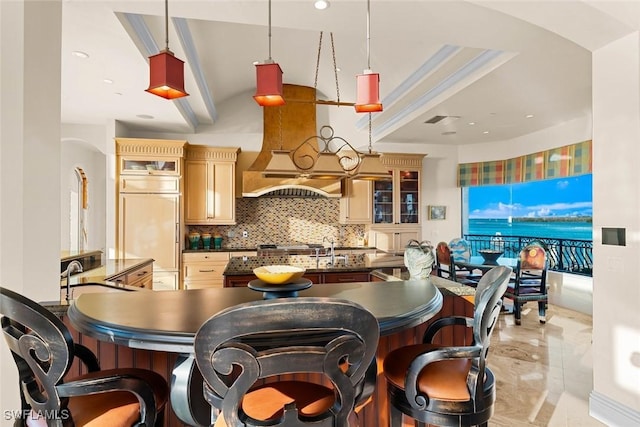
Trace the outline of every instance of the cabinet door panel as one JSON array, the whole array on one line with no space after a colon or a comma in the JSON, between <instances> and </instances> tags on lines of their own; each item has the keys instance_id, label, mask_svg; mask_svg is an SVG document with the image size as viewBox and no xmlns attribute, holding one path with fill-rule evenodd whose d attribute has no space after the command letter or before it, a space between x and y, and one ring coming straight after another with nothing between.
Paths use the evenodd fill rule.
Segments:
<instances>
[{"instance_id":1,"label":"cabinet door panel","mask_svg":"<svg viewBox=\"0 0 640 427\"><path fill-rule=\"evenodd\" d=\"M232 163L216 163L211 165L213 169L213 194L209 194L212 201L212 210L215 223L235 223L235 184L235 165ZM232 182L230 185L230 179Z\"/></svg>"},{"instance_id":2,"label":"cabinet door panel","mask_svg":"<svg viewBox=\"0 0 640 427\"><path fill-rule=\"evenodd\" d=\"M185 208L185 223L196 222L202 220L206 220L208 211L206 192L207 192L207 163L204 161L189 161L185 163L185 181L186 185Z\"/></svg>"},{"instance_id":3,"label":"cabinet door panel","mask_svg":"<svg viewBox=\"0 0 640 427\"><path fill-rule=\"evenodd\" d=\"M120 194L119 258L154 258L154 269L165 270L179 270L179 245L177 236L179 220L179 195L143 194Z\"/></svg>"}]
</instances>

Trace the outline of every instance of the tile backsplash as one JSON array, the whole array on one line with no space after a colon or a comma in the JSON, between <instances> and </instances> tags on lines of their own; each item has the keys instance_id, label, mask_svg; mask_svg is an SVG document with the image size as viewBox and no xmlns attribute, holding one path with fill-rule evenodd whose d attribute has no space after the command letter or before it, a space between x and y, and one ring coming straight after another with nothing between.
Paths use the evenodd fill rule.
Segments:
<instances>
[{"instance_id":1,"label":"tile backsplash","mask_svg":"<svg viewBox=\"0 0 640 427\"><path fill-rule=\"evenodd\" d=\"M268 243L287 245L317 243L321 244L325 236L335 241L336 246L343 246L353 247L358 246L359 241L365 234L365 225L345 225L339 224L340 199L324 198L264 198L242 198L236 199L236 217L237 225L223 226L209 226L205 225L189 226L189 231L195 230L201 233L206 232L213 234L219 233L223 238L223 247L230 248L252 248L259 244ZM243 237L243 232L247 233L248 237Z\"/></svg>"}]
</instances>

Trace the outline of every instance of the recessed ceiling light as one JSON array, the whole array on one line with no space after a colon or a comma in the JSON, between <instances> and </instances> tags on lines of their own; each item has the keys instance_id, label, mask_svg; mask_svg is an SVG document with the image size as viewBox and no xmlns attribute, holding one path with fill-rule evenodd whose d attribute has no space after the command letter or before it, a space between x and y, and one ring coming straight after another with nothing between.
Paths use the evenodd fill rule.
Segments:
<instances>
[{"instance_id":1,"label":"recessed ceiling light","mask_svg":"<svg viewBox=\"0 0 640 427\"><path fill-rule=\"evenodd\" d=\"M150 115L144 114L140 114L135 116L142 119L152 119L155 117Z\"/></svg>"},{"instance_id":2,"label":"recessed ceiling light","mask_svg":"<svg viewBox=\"0 0 640 427\"><path fill-rule=\"evenodd\" d=\"M316 0L314 3L314 7L319 10L323 10L328 8L330 6L329 1L325 0Z\"/></svg>"},{"instance_id":3,"label":"recessed ceiling light","mask_svg":"<svg viewBox=\"0 0 640 427\"><path fill-rule=\"evenodd\" d=\"M72 55L77 57L80 58L84 59L89 58L89 54L86 53L81 51L72 51Z\"/></svg>"},{"instance_id":4,"label":"recessed ceiling light","mask_svg":"<svg viewBox=\"0 0 640 427\"><path fill-rule=\"evenodd\" d=\"M489 131L484 131L483 134L489 134Z\"/></svg>"},{"instance_id":5,"label":"recessed ceiling light","mask_svg":"<svg viewBox=\"0 0 640 427\"><path fill-rule=\"evenodd\" d=\"M475 122L469 122L468 125L472 126L476 124Z\"/></svg>"},{"instance_id":6,"label":"recessed ceiling light","mask_svg":"<svg viewBox=\"0 0 640 427\"><path fill-rule=\"evenodd\" d=\"M253 65L257 65L261 63L259 61L255 61L251 64Z\"/></svg>"},{"instance_id":7,"label":"recessed ceiling light","mask_svg":"<svg viewBox=\"0 0 640 427\"><path fill-rule=\"evenodd\" d=\"M533 114L529 114L524 117L526 118L532 118L535 116Z\"/></svg>"},{"instance_id":8,"label":"recessed ceiling light","mask_svg":"<svg viewBox=\"0 0 640 427\"><path fill-rule=\"evenodd\" d=\"M112 84L114 83L113 80L109 79L105 79L107 78L103 79L103 82L106 84Z\"/></svg>"}]
</instances>

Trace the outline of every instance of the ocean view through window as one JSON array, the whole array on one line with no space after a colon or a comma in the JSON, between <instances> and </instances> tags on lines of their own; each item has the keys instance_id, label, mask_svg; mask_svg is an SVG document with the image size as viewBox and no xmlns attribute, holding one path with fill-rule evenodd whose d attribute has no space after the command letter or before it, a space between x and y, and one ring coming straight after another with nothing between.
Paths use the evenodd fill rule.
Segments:
<instances>
[{"instance_id":1,"label":"ocean view through window","mask_svg":"<svg viewBox=\"0 0 640 427\"><path fill-rule=\"evenodd\" d=\"M569 239L592 240L592 174L579 176L505 185L469 187L463 189L464 196L463 201L463 234L471 234L518 236L527 236Z\"/></svg>"},{"instance_id":2,"label":"ocean view through window","mask_svg":"<svg viewBox=\"0 0 640 427\"><path fill-rule=\"evenodd\" d=\"M592 223L592 174L516 184L470 187L463 188L463 235L470 241L473 253L480 249L490 248L503 250L506 257L515 257L524 245L537 240L547 248L550 256L550 269L591 275L592 269L593 230Z\"/></svg>"}]
</instances>

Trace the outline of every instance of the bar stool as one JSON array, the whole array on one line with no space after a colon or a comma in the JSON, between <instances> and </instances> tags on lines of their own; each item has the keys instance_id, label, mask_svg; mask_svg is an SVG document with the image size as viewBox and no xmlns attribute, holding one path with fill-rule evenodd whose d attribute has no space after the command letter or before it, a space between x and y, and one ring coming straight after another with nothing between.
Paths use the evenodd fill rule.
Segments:
<instances>
[{"instance_id":1,"label":"bar stool","mask_svg":"<svg viewBox=\"0 0 640 427\"><path fill-rule=\"evenodd\" d=\"M492 415L495 398L495 377L486 364L486 358L489 348L491 333L496 323L502 304L502 296L507 287L512 270L508 267L500 266L493 268L481 278L476 289L474 314L473 318L454 316L439 319L428 327L423 338L423 343L405 346L390 352L385 358L383 364L390 406L390 427L401 426L403 413L419 422L442 426L453 426L486 425ZM446 346L431 343L435 335L443 328L455 325L461 325L473 328L473 341L470 345Z\"/></svg>"},{"instance_id":2,"label":"bar stool","mask_svg":"<svg viewBox=\"0 0 640 427\"><path fill-rule=\"evenodd\" d=\"M163 418L162 414L168 395L168 386L163 377L153 371L135 368L101 370L96 357L88 348L73 342L70 332L59 318L39 304L11 290L0 287L0 308L2 312L1 324L5 339L11 351L19 373L22 410L28 424L45 422L50 426L74 425L78 427L89 424L128 427L138 423L151 426L157 421L161 424ZM63 380L77 356L87 367L89 373L69 380Z\"/></svg>"},{"instance_id":3,"label":"bar stool","mask_svg":"<svg viewBox=\"0 0 640 427\"><path fill-rule=\"evenodd\" d=\"M215 426L263 426L267 425L290 426L357 426L354 407L368 398L363 391L372 389L362 383L374 359L379 336L379 326L375 317L367 310L352 302L328 298L299 297L270 299L242 304L219 312L201 326L195 337L195 354L197 365L205 380L204 394L207 401L222 413L215 419Z\"/></svg>"}]
</instances>

